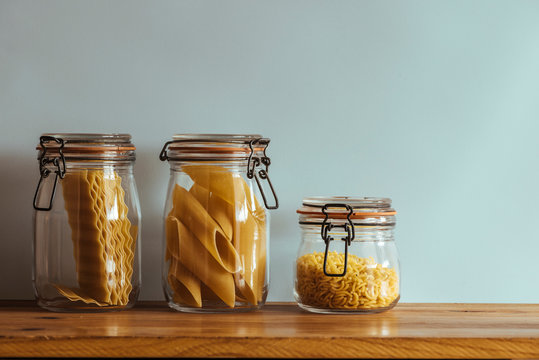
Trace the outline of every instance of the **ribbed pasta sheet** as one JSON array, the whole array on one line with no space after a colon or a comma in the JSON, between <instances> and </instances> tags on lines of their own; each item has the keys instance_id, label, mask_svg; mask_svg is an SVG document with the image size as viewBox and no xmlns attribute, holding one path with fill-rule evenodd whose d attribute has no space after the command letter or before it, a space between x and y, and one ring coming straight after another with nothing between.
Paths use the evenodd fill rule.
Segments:
<instances>
[{"instance_id":1,"label":"ribbed pasta sheet","mask_svg":"<svg viewBox=\"0 0 539 360\"><path fill-rule=\"evenodd\" d=\"M96 304L100 306L120 306L128 304L132 286L133 264L134 260L136 228L132 226L127 217L128 208L125 202L125 193L121 185L121 178L116 172L99 170L82 170L78 171L68 171L61 183L65 205L72 237L74 255L77 275L78 287L69 287L59 284L55 286L61 294L72 301L82 301L89 304Z\"/></svg>"}]
</instances>

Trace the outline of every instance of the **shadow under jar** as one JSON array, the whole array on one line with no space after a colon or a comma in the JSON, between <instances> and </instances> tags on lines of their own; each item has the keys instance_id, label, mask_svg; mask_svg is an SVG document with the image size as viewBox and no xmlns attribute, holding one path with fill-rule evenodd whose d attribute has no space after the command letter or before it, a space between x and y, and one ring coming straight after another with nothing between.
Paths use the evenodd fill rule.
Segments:
<instances>
[{"instance_id":1,"label":"shadow under jar","mask_svg":"<svg viewBox=\"0 0 539 360\"><path fill-rule=\"evenodd\" d=\"M311 312L324 313L366 313L379 312L393 308L400 298L400 276L398 255L394 240L395 217L396 213L391 207L391 200L386 198L333 196L335 197L313 197L305 198L302 207L297 211L302 232L302 239L295 265L295 299L300 307Z\"/></svg>"},{"instance_id":2,"label":"shadow under jar","mask_svg":"<svg viewBox=\"0 0 539 360\"><path fill-rule=\"evenodd\" d=\"M268 175L270 160L265 153L270 140L258 135L188 134L174 136L172 141L166 142L159 159L169 161L171 172L164 215L164 228L163 281L164 293L170 307L179 311L194 312L218 312L255 310L263 306L267 297L269 276L269 215L267 209L277 209L278 201Z\"/></svg>"},{"instance_id":3,"label":"shadow under jar","mask_svg":"<svg viewBox=\"0 0 539 360\"><path fill-rule=\"evenodd\" d=\"M35 293L39 306L49 310L62 312L77 311L104 311L125 309L133 306L138 297L140 286L140 206L133 171L135 148L131 141L131 136L126 134L45 134L40 137L39 156L40 178L34 198L34 268L33 277Z\"/></svg>"}]
</instances>

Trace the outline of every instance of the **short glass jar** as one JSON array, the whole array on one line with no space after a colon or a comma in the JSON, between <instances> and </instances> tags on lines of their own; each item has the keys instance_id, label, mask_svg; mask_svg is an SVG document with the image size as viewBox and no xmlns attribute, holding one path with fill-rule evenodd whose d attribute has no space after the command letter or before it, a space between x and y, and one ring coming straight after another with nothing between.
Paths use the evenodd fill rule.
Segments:
<instances>
[{"instance_id":1,"label":"short glass jar","mask_svg":"<svg viewBox=\"0 0 539 360\"><path fill-rule=\"evenodd\" d=\"M165 296L171 309L188 312L214 312L245 311L259 309L265 302L268 291L269 273L269 213L265 210L278 208L278 201L267 173L270 160L265 153L270 140L258 135L186 134L174 136L172 141L166 142L160 155L162 161L168 160L171 170L164 215L163 273L162 278ZM267 204L271 195L271 205Z\"/></svg>"},{"instance_id":2,"label":"short glass jar","mask_svg":"<svg viewBox=\"0 0 539 360\"><path fill-rule=\"evenodd\" d=\"M38 159L39 163L40 177L34 197L34 265L33 278L35 293L39 306L49 310L62 312L77 311L98 311L119 310L132 307L138 297L140 286L140 207L133 171L135 149L129 134L44 134L40 139Z\"/></svg>"},{"instance_id":3,"label":"short glass jar","mask_svg":"<svg viewBox=\"0 0 539 360\"><path fill-rule=\"evenodd\" d=\"M379 312L393 308L400 298L400 276L398 255L394 240L395 217L396 213L391 207L391 200L386 198L332 196L334 197L311 197L303 199L303 206L297 211L302 232L302 239L295 265L295 298L300 307L311 312L324 313L366 313Z\"/></svg>"}]
</instances>

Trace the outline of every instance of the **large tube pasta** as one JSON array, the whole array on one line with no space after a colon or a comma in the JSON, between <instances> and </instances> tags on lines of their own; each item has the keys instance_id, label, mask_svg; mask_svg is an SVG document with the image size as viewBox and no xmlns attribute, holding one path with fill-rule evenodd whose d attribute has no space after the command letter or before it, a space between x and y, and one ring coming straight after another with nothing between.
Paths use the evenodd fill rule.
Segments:
<instances>
[{"instance_id":1,"label":"large tube pasta","mask_svg":"<svg viewBox=\"0 0 539 360\"><path fill-rule=\"evenodd\" d=\"M201 293L202 299L204 299L206 301L220 301L220 298L207 286L203 283L201 281ZM238 300L237 294L236 296L236 300Z\"/></svg>"},{"instance_id":2,"label":"large tube pasta","mask_svg":"<svg viewBox=\"0 0 539 360\"><path fill-rule=\"evenodd\" d=\"M221 167L206 165L199 166L184 166L183 170L190 176L194 183L188 192L194 199L186 195L187 191L176 184L173 195L173 208L170 214L179 219L190 230L194 233L200 242L213 254L206 246L208 237L204 234L204 224L209 224L213 232L213 223L205 218L206 214L214 220L228 239L232 239L230 245L237 251L240 267L234 273L234 279L237 300L257 305L263 299L265 287L266 265L266 223L265 212L256 199L248 184L244 181L240 174L234 173ZM167 260L181 251L173 246L167 246L166 256ZM202 300L210 300L211 292L206 291L207 294L202 293ZM167 244L171 241L167 234ZM199 275L194 271L195 276Z\"/></svg>"},{"instance_id":3,"label":"large tube pasta","mask_svg":"<svg viewBox=\"0 0 539 360\"><path fill-rule=\"evenodd\" d=\"M230 307L234 307L235 301L235 295L234 280L232 274L225 269L207 250L190 230L179 220L173 216L166 218L166 229L167 237L177 237L178 248L169 250L173 256L169 270L177 279L181 279L181 268L178 264L182 265L196 276L205 284L226 304ZM175 242L172 238L169 243Z\"/></svg>"},{"instance_id":4,"label":"large tube pasta","mask_svg":"<svg viewBox=\"0 0 539 360\"><path fill-rule=\"evenodd\" d=\"M236 250L221 228L194 196L182 187L177 184L174 189L174 204L173 213L174 217L181 221L198 239L207 250L224 269L231 273L236 272L240 266L239 257Z\"/></svg>"},{"instance_id":5,"label":"large tube pasta","mask_svg":"<svg viewBox=\"0 0 539 360\"><path fill-rule=\"evenodd\" d=\"M177 220L173 216L169 216L166 221L166 253L169 254L172 263L169 269L167 279L174 293L174 301L179 303L186 304L193 307L202 307L201 292L201 284L199 279L179 262L180 247ZM175 257L171 257L173 253Z\"/></svg>"},{"instance_id":6,"label":"large tube pasta","mask_svg":"<svg viewBox=\"0 0 539 360\"><path fill-rule=\"evenodd\" d=\"M243 182L234 181L234 190L236 211L233 241L235 246L239 252L242 264L242 268L240 272L240 276L236 276L236 283L243 296L251 303L256 305L259 301L257 288L263 286L259 284L258 271L265 271L260 269L259 248L262 244L260 242L261 236L259 225L256 219L253 215L254 209L254 204L250 200L251 191L247 192Z\"/></svg>"},{"instance_id":7,"label":"large tube pasta","mask_svg":"<svg viewBox=\"0 0 539 360\"><path fill-rule=\"evenodd\" d=\"M190 176L194 183L210 191L211 193L220 197L229 203L234 204L234 193L232 189L234 189L236 179L242 180L240 175L232 172L222 167L211 165L187 165L182 167L183 171Z\"/></svg>"},{"instance_id":8,"label":"large tube pasta","mask_svg":"<svg viewBox=\"0 0 539 360\"><path fill-rule=\"evenodd\" d=\"M257 220L265 222L265 211L259 204L256 198L248 185L239 174L228 171L221 167L209 165L202 165L198 166L183 166L183 171L188 174L197 186L205 188L212 194L217 196L236 207L240 204L249 204L248 209Z\"/></svg>"},{"instance_id":9,"label":"large tube pasta","mask_svg":"<svg viewBox=\"0 0 539 360\"><path fill-rule=\"evenodd\" d=\"M180 263L174 259L172 265L169 269L168 280L174 292L174 301L179 303L186 304L193 307L202 307L201 290L201 281L196 277Z\"/></svg>"},{"instance_id":10,"label":"large tube pasta","mask_svg":"<svg viewBox=\"0 0 539 360\"><path fill-rule=\"evenodd\" d=\"M125 194L121 186L121 177L113 171L106 173L102 170L89 171L83 170L74 172L68 172L62 182L62 187L65 205L71 230L77 276L79 288L73 288L60 285L56 286L60 293L72 301L82 301L89 304L106 305L126 305L129 300L129 295L132 289L131 278L133 272L134 244L133 228L127 217L128 209L124 200Z\"/></svg>"},{"instance_id":11,"label":"large tube pasta","mask_svg":"<svg viewBox=\"0 0 539 360\"><path fill-rule=\"evenodd\" d=\"M218 223L228 239L232 239L233 235L233 227L234 209L233 205L227 202L219 196L213 194L207 189L195 183L189 191L208 212L211 217Z\"/></svg>"},{"instance_id":12,"label":"large tube pasta","mask_svg":"<svg viewBox=\"0 0 539 360\"><path fill-rule=\"evenodd\" d=\"M257 222L259 238L258 253L256 254L258 259L257 268L257 281L256 285L253 285L253 288L256 289L256 294L258 301L263 301L266 279L266 255L267 247L266 238L266 227L265 223Z\"/></svg>"},{"instance_id":13,"label":"large tube pasta","mask_svg":"<svg viewBox=\"0 0 539 360\"><path fill-rule=\"evenodd\" d=\"M238 250L242 261L243 266L240 274L236 276L236 281L241 292L246 299L251 303L255 305L262 300L265 281L266 251L266 228L265 213L247 184L240 176L234 177L234 199L236 215L235 218L235 228L233 240L235 246Z\"/></svg>"}]
</instances>

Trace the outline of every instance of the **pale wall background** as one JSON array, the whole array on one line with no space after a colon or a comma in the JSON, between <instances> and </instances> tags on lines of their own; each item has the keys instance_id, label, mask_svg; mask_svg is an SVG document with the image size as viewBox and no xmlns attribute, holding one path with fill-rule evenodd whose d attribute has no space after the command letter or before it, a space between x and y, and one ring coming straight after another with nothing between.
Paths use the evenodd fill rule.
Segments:
<instances>
[{"instance_id":1,"label":"pale wall background","mask_svg":"<svg viewBox=\"0 0 539 360\"><path fill-rule=\"evenodd\" d=\"M271 175L283 205L272 214L271 277L270 300L292 300L292 265L300 238L295 211L304 196L319 194L390 196L398 213L397 238L403 269L403 302L538 302L539 199L539 1L154 1L0 1L0 190L0 298L32 298L31 275L32 209L31 202L38 176L35 146L42 132L131 132L139 154L135 170L142 204L143 224L142 253L143 279L142 299L163 299L160 282L161 219L169 168L157 159L161 145L175 133L191 132L260 133L271 138Z\"/></svg>"}]
</instances>

